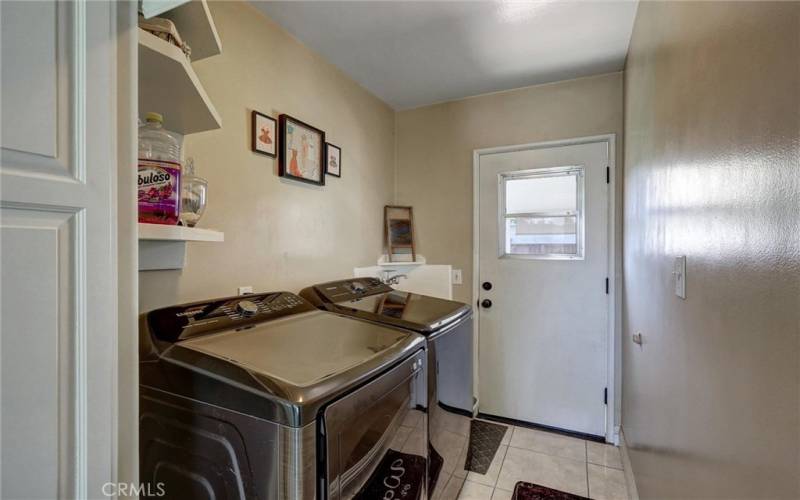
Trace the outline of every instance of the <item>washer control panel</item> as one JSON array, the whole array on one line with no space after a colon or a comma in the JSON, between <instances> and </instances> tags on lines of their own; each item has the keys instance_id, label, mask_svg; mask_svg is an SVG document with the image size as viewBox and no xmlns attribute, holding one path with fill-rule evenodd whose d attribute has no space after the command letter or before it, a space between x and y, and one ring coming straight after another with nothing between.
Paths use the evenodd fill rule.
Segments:
<instances>
[{"instance_id":1,"label":"washer control panel","mask_svg":"<svg viewBox=\"0 0 800 500\"><path fill-rule=\"evenodd\" d=\"M174 342L203 334L229 329L243 328L262 322L277 319L284 316L317 310L303 298L288 292L273 292L224 298L175 306L156 310L146 314L147 324L155 337L161 341Z\"/></svg>"}]
</instances>

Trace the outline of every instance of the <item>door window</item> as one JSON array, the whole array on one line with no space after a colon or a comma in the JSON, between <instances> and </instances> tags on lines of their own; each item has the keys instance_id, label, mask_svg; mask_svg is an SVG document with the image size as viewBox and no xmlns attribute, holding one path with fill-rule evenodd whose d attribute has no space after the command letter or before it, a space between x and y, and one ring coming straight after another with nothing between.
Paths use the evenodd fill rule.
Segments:
<instances>
[{"instance_id":1,"label":"door window","mask_svg":"<svg viewBox=\"0 0 800 500\"><path fill-rule=\"evenodd\" d=\"M571 167L554 168L507 172L499 175L500 223L500 257L537 259L582 259L584 226L583 207L583 167Z\"/></svg>"}]
</instances>

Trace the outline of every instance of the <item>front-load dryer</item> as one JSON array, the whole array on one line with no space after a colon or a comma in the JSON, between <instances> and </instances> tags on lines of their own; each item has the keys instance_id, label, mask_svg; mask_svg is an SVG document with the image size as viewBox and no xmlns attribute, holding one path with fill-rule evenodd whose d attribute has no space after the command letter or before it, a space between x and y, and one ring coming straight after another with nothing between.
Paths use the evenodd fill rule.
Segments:
<instances>
[{"instance_id":1,"label":"front-load dryer","mask_svg":"<svg viewBox=\"0 0 800 500\"><path fill-rule=\"evenodd\" d=\"M424 498L427 466L424 449L412 454L395 448L399 438L427 443L426 429L421 425L414 429L420 436L399 435L401 424L408 416L418 378L422 376L426 356L424 337L401 329L354 321L318 310L294 293L278 292L208 300L159 309L140 316L140 478L150 491L163 492L162 498L195 499L323 499Z\"/></svg>"}]
</instances>

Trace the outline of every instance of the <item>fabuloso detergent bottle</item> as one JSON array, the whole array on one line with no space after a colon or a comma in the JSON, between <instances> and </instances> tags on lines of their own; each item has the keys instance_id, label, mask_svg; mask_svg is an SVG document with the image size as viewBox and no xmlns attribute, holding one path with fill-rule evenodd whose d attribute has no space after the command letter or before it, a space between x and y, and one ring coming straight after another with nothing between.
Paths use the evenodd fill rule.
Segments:
<instances>
[{"instance_id":1,"label":"fabuloso detergent bottle","mask_svg":"<svg viewBox=\"0 0 800 500\"><path fill-rule=\"evenodd\" d=\"M180 216L180 196L181 190L180 181L181 171L179 142L171 135L163 129L163 118L161 114L149 112L146 116L146 124L139 128L138 167L138 221L145 223L168 224L177 224Z\"/></svg>"}]
</instances>

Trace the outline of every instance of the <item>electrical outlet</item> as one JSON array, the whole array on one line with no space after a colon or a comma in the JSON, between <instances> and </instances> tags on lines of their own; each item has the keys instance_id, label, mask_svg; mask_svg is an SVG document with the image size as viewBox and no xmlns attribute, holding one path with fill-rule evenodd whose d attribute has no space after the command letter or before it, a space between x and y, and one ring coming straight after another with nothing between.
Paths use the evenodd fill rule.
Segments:
<instances>
[{"instance_id":1,"label":"electrical outlet","mask_svg":"<svg viewBox=\"0 0 800 500\"><path fill-rule=\"evenodd\" d=\"M251 286L241 286L237 288L237 294L239 295L243 295L252 294L253 292L253 287Z\"/></svg>"},{"instance_id":2,"label":"electrical outlet","mask_svg":"<svg viewBox=\"0 0 800 500\"><path fill-rule=\"evenodd\" d=\"M463 283L462 274L462 270L460 269L453 269L452 272L452 284L456 285L460 285Z\"/></svg>"}]
</instances>

